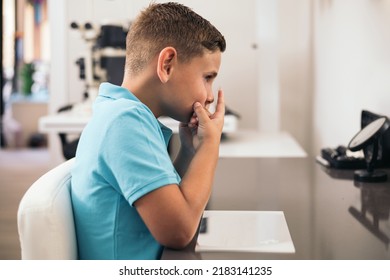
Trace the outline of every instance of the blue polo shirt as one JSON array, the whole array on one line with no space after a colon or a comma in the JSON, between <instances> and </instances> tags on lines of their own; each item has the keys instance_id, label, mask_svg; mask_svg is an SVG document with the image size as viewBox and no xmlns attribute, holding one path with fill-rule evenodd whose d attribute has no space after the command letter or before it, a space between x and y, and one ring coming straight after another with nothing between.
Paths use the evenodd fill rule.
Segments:
<instances>
[{"instance_id":1,"label":"blue polo shirt","mask_svg":"<svg viewBox=\"0 0 390 280\"><path fill-rule=\"evenodd\" d=\"M75 164L72 171L71 193L80 259L159 259L163 248L154 238L133 206L134 202L144 195L156 189L169 184L180 184L180 178L173 165L167 151L167 147L172 131L161 124L147 107L130 92L124 88L107 83L103 83L100 87L98 96L94 103L92 118L83 131L78 145Z\"/></svg>"}]
</instances>

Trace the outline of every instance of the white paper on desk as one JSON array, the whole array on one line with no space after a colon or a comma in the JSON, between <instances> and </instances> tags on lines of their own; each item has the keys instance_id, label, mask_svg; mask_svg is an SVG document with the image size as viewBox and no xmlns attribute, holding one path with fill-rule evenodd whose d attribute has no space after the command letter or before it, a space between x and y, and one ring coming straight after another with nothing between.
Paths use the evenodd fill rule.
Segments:
<instances>
[{"instance_id":1,"label":"white paper on desk","mask_svg":"<svg viewBox=\"0 0 390 280\"><path fill-rule=\"evenodd\" d=\"M240 252L255 252L278 253L295 253L294 245L290 235L283 211L223 211L205 210L203 217L207 220L206 233L199 233L195 250L197 252L219 252L223 251Z\"/></svg>"}]
</instances>

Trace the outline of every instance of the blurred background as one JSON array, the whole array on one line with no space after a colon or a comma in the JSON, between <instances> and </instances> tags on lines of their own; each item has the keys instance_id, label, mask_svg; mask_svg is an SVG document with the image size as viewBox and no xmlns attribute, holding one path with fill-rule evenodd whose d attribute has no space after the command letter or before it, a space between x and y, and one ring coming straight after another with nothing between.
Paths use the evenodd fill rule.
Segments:
<instances>
[{"instance_id":1,"label":"blurred background","mask_svg":"<svg viewBox=\"0 0 390 280\"><path fill-rule=\"evenodd\" d=\"M228 50L223 54L221 69L214 86L224 88L227 106L239 114L238 130L253 130L262 133L286 132L293 137L309 156L316 156L322 148L328 146L346 145L360 128L360 116L363 109L382 115L390 116L390 0L252 0L230 1L206 0L180 0L210 21L225 35ZM112 63L117 70L116 59L121 56L120 41L105 43L103 26L117 26L126 32L134 18L151 1L137 0L2 0L2 66L0 178L0 259L16 259L20 257L16 224L16 212L20 198L33 181L54 165L65 160L62 151L60 138L57 134L41 132L39 128L39 118L57 113L59 109L70 104L82 103L97 83L110 78L106 71ZM104 63L100 59L99 71L94 72L95 77L89 77L87 70L96 55L107 58ZM108 47L116 46L116 54L108 53Z\"/></svg>"}]
</instances>

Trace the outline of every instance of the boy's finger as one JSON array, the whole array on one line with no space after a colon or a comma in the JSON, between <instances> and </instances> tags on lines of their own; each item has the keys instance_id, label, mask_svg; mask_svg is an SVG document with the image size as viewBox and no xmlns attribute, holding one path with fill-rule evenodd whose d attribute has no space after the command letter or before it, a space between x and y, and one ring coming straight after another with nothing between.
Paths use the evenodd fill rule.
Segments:
<instances>
[{"instance_id":1,"label":"boy's finger","mask_svg":"<svg viewBox=\"0 0 390 280\"><path fill-rule=\"evenodd\" d=\"M215 114L218 115L224 115L225 113L225 108L224 95L222 90L221 88L218 92L218 98L216 108Z\"/></svg>"},{"instance_id":2,"label":"boy's finger","mask_svg":"<svg viewBox=\"0 0 390 280\"><path fill-rule=\"evenodd\" d=\"M199 123L202 123L208 120L209 120L209 116L207 112L199 102L196 102L194 105L194 110L198 119Z\"/></svg>"}]
</instances>

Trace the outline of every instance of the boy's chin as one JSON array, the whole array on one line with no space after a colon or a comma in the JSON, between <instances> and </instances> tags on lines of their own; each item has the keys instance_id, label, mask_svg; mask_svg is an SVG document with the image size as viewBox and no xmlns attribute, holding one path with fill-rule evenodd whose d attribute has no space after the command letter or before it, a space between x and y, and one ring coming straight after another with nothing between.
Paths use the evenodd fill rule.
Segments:
<instances>
[{"instance_id":1,"label":"boy's chin","mask_svg":"<svg viewBox=\"0 0 390 280\"><path fill-rule=\"evenodd\" d=\"M169 116L179 122L184 124L188 124L190 121L194 113L194 111L189 112L191 113L185 114L177 114L173 116L174 115Z\"/></svg>"},{"instance_id":2,"label":"boy's chin","mask_svg":"<svg viewBox=\"0 0 390 280\"><path fill-rule=\"evenodd\" d=\"M190 123L190 121L192 117L194 112L191 112L189 115L181 117L181 118L177 120L180 122L186 124Z\"/></svg>"}]
</instances>

